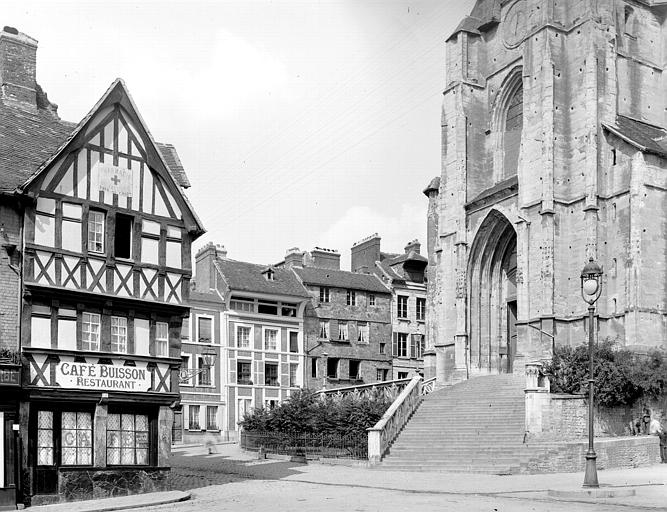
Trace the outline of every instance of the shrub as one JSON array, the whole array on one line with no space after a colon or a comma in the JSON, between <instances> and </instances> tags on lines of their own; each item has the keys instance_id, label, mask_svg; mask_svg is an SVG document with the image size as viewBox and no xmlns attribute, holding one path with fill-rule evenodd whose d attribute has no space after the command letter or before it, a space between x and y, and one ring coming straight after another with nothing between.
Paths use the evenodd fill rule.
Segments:
<instances>
[{"instance_id":1,"label":"shrub","mask_svg":"<svg viewBox=\"0 0 667 512\"><path fill-rule=\"evenodd\" d=\"M667 362L662 351L652 350L646 355L638 354L626 349L615 349L612 341L604 341L594 346L594 364L595 402L603 406L629 405L643 399L656 398L667 391ZM545 374L550 378L552 391L557 392L575 394L585 393L588 385L588 344L575 347L556 347L552 361L543 367Z\"/></svg>"},{"instance_id":2,"label":"shrub","mask_svg":"<svg viewBox=\"0 0 667 512\"><path fill-rule=\"evenodd\" d=\"M289 399L270 410L263 408L257 408L246 414L240 424L245 431L268 431L288 433L317 433L347 435L365 433L367 428L372 427L382 416L392 403L380 396L370 398L350 394L339 397L327 395L323 400L319 395L307 390L300 390L292 394Z\"/></svg>"}]
</instances>

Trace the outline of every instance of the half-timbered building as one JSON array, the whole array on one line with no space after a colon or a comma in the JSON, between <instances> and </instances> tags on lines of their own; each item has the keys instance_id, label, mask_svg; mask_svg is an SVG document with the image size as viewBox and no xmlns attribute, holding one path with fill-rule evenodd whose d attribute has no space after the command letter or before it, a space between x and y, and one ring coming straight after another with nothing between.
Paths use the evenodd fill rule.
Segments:
<instances>
[{"instance_id":1,"label":"half-timbered building","mask_svg":"<svg viewBox=\"0 0 667 512\"><path fill-rule=\"evenodd\" d=\"M3 81L2 116L2 188L18 229L14 239L20 276L20 338L24 384L19 410L22 479L19 501L32 504L80 497L89 494L102 495L112 489L139 491L160 487L168 464L174 407L178 407L181 327L189 309L187 305L191 272L190 243L204 231L182 190L190 185L173 146L155 143L121 79L116 80L84 119L76 125L61 121L35 81L36 40L7 27L0 36Z\"/></svg>"}]
</instances>

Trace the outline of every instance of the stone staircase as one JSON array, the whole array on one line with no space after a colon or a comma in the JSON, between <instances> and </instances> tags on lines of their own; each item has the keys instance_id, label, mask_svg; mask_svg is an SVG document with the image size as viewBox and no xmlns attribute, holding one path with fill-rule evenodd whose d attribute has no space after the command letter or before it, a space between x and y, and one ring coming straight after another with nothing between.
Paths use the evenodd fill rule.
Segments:
<instances>
[{"instance_id":1,"label":"stone staircase","mask_svg":"<svg viewBox=\"0 0 667 512\"><path fill-rule=\"evenodd\" d=\"M509 374L473 378L461 383L435 391L426 397L396 440L378 468L390 470L478 472L482 473L505 474L524 472L533 459L540 457L542 450L528 450L524 443L525 421L525 408L524 397L525 377Z\"/></svg>"}]
</instances>

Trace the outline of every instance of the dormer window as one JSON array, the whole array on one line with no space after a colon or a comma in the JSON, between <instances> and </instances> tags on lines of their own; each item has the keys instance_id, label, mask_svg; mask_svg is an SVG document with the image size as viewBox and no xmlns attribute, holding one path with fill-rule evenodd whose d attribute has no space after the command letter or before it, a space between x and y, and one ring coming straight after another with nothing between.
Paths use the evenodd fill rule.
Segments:
<instances>
[{"instance_id":1,"label":"dormer window","mask_svg":"<svg viewBox=\"0 0 667 512\"><path fill-rule=\"evenodd\" d=\"M275 281L275 273L273 269L269 268L263 272L263 274L266 280L271 281Z\"/></svg>"}]
</instances>

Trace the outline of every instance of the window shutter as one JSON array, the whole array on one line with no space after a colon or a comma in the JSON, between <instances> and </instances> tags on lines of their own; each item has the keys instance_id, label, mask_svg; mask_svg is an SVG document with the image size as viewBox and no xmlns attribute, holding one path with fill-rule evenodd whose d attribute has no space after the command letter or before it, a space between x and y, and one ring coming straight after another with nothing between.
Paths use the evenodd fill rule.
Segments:
<instances>
[{"instance_id":1,"label":"window shutter","mask_svg":"<svg viewBox=\"0 0 667 512\"><path fill-rule=\"evenodd\" d=\"M398 354L398 333L394 331L393 335L392 344L392 356L397 358Z\"/></svg>"},{"instance_id":2,"label":"window shutter","mask_svg":"<svg viewBox=\"0 0 667 512\"><path fill-rule=\"evenodd\" d=\"M418 354L418 336L420 336L416 334L412 334L411 337L410 353L409 356L411 358L417 358Z\"/></svg>"},{"instance_id":3,"label":"window shutter","mask_svg":"<svg viewBox=\"0 0 667 512\"><path fill-rule=\"evenodd\" d=\"M329 339L332 340L338 340L339 338L339 331L338 320L332 319L329 322Z\"/></svg>"}]
</instances>

